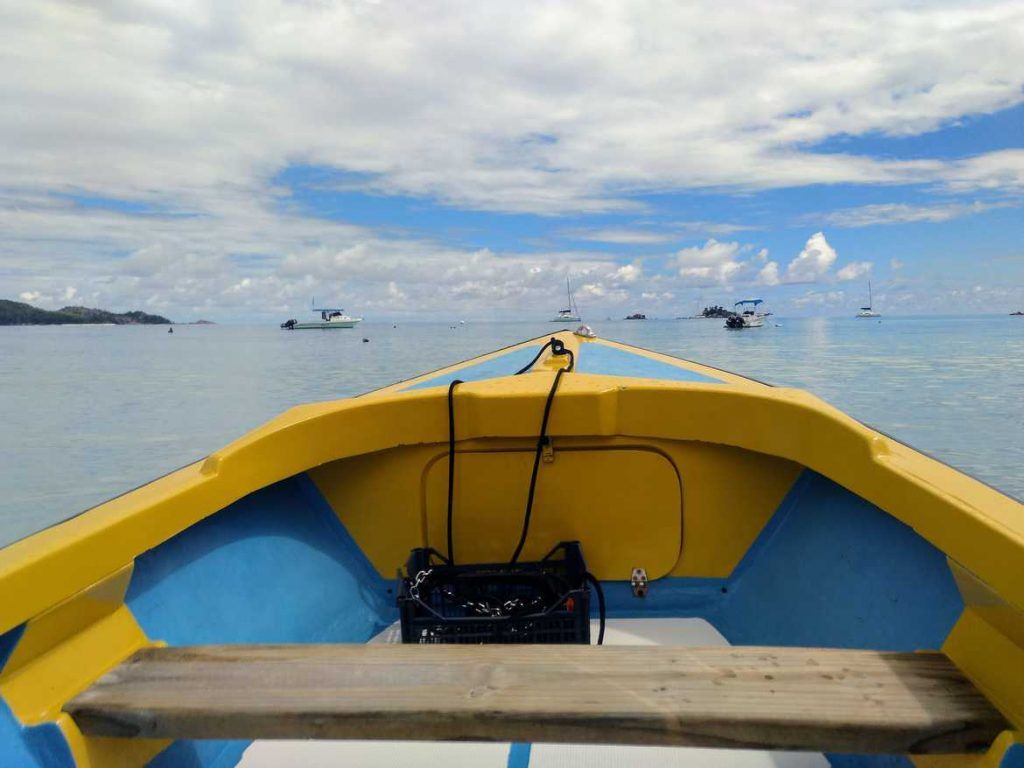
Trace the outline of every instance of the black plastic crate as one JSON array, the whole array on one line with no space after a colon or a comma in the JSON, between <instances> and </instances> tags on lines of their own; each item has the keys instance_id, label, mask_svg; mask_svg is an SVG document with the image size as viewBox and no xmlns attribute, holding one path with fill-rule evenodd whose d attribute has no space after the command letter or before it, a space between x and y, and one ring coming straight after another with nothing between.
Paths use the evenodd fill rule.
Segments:
<instances>
[{"instance_id":1,"label":"black plastic crate","mask_svg":"<svg viewBox=\"0 0 1024 768\"><path fill-rule=\"evenodd\" d=\"M590 590L586 577L586 568L579 542L561 542L539 562L460 565L451 565L437 550L420 548L412 551L408 560L406 577L400 579L398 596L403 643L426 644L492 644L497 643L590 644Z\"/></svg>"}]
</instances>

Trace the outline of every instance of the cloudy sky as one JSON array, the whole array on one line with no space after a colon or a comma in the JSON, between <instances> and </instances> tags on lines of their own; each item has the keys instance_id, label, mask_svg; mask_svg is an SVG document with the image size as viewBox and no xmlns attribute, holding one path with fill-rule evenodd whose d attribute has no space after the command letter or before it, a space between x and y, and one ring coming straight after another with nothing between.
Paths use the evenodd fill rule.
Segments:
<instances>
[{"instance_id":1,"label":"cloudy sky","mask_svg":"<svg viewBox=\"0 0 1024 768\"><path fill-rule=\"evenodd\" d=\"M102 2L34 2L0 4L0 296L52 307L75 304L159 312L177 319L258 320L300 316L312 296L370 318L542 318L561 307L564 277L572 273L584 314L603 317L635 310L668 317L750 296L764 297L779 314L848 314L864 300L870 277L878 309L890 314L1024 309L1024 5L1020 2L608 2L405 2L113 0Z\"/></svg>"}]
</instances>

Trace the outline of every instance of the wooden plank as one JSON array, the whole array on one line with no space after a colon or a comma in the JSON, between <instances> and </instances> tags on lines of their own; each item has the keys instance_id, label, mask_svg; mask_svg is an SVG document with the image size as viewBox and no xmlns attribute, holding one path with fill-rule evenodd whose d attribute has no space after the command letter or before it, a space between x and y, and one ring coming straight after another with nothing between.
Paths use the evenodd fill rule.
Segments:
<instances>
[{"instance_id":1,"label":"wooden plank","mask_svg":"<svg viewBox=\"0 0 1024 768\"><path fill-rule=\"evenodd\" d=\"M942 654L757 647L683 648L679 647L290 645L144 648L65 706L84 733L94 736L234 739L279 738L457 740L674 745L851 752L950 753L982 751L1008 723Z\"/></svg>"}]
</instances>

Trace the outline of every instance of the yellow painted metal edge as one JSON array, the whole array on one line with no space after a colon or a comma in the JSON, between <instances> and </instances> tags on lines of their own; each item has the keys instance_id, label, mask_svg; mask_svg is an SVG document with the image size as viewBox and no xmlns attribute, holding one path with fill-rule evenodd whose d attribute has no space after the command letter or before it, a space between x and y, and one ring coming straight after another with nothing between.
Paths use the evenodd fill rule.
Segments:
<instances>
[{"instance_id":1,"label":"yellow painted metal edge","mask_svg":"<svg viewBox=\"0 0 1024 768\"><path fill-rule=\"evenodd\" d=\"M130 563L70 598L48 609L28 622L14 650L0 670L0 686L20 669L34 662L89 626L117 611L123 604L133 570L134 563Z\"/></svg>"},{"instance_id":2,"label":"yellow painted metal edge","mask_svg":"<svg viewBox=\"0 0 1024 768\"><path fill-rule=\"evenodd\" d=\"M907 756L912 764L918 768L1000 768L1003 762L1003 758L1008 749L1016 743L1021 743L1020 733L1004 731L993 742L984 754L968 755L913 755Z\"/></svg>"},{"instance_id":3,"label":"yellow painted metal edge","mask_svg":"<svg viewBox=\"0 0 1024 768\"><path fill-rule=\"evenodd\" d=\"M597 435L720 443L788 459L827 476L900 519L989 584L1010 604L1024 606L1024 580L1019 578L1024 557L1024 506L995 490L870 429L804 391L779 388L672 382L581 374L564 377L550 428L552 436ZM206 459L0 551L0 631L6 631L67 597L191 525L253 491L336 459L383 450L399 445L443 443L448 433L445 389L426 389L302 406L290 410ZM461 390L461 439L532 436L538 411L550 388L550 374L538 374L467 383Z\"/></svg>"},{"instance_id":4,"label":"yellow painted metal edge","mask_svg":"<svg viewBox=\"0 0 1024 768\"><path fill-rule=\"evenodd\" d=\"M1009 604L975 574L958 563L950 561L950 567L966 607L944 643L943 650L1019 730L1024 728L1024 611Z\"/></svg>"},{"instance_id":5,"label":"yellow painted metal edge","mask_svg":"<svg viewBox=\"0 0 1024 768\"><path fill-rule=\"evenodd\" d=\"M83 628L76 634L27 665L0 679L0 694L23 725L33 725L55 719L63 703L90 685L94 680L149 643L128 607L123 604L109 615Z\"/></svg>"},{"instance_id":6,"label":"yellow painted metal edge","mask_svg":"<svg viewBox=\"0 0 1024 768\"><path fill-rule=\"evenodd\" d=\"M31 726L53 721L62 730L78 766L142 766L168 744L166 740L115 740L84 737L75 724L61 709L68 700L139 649L152 644L136 621L129 607L123 603L133 568L129 564L30 620L15 650L0 673L0 696L21 724Z\"/></svg>"},{"instance_id":7,"label":"yellow painted metal edge","mask_svg":"<svg viewBox=\"0 0 1024 768\"><path fill-rule=\"evenodd\" d=\"M61 712L55 721L65 737L74 758L76 768L136 768L147 765L157 754L174 742L168 740L158 739L89 737L83 735L75 722L68 714Z\"/></svg>"}]
</instances>

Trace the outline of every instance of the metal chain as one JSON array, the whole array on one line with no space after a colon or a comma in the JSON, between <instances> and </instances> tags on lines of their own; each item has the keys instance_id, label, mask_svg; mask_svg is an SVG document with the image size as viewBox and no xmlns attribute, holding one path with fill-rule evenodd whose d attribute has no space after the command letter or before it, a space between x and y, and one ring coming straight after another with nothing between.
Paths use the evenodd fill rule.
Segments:
<instances>
[{"instance_id":1,"label":"metal chain","mask_svg":"<svg viewBox=\"0 0 1024 768\"><path fill-rule=\"evenodd\" d=\"M434 569L426 569L417 573L409 589L410 596L417 600L420 600L419 589L420 585L430 576Z\"/></svg>"}]
</instances>

